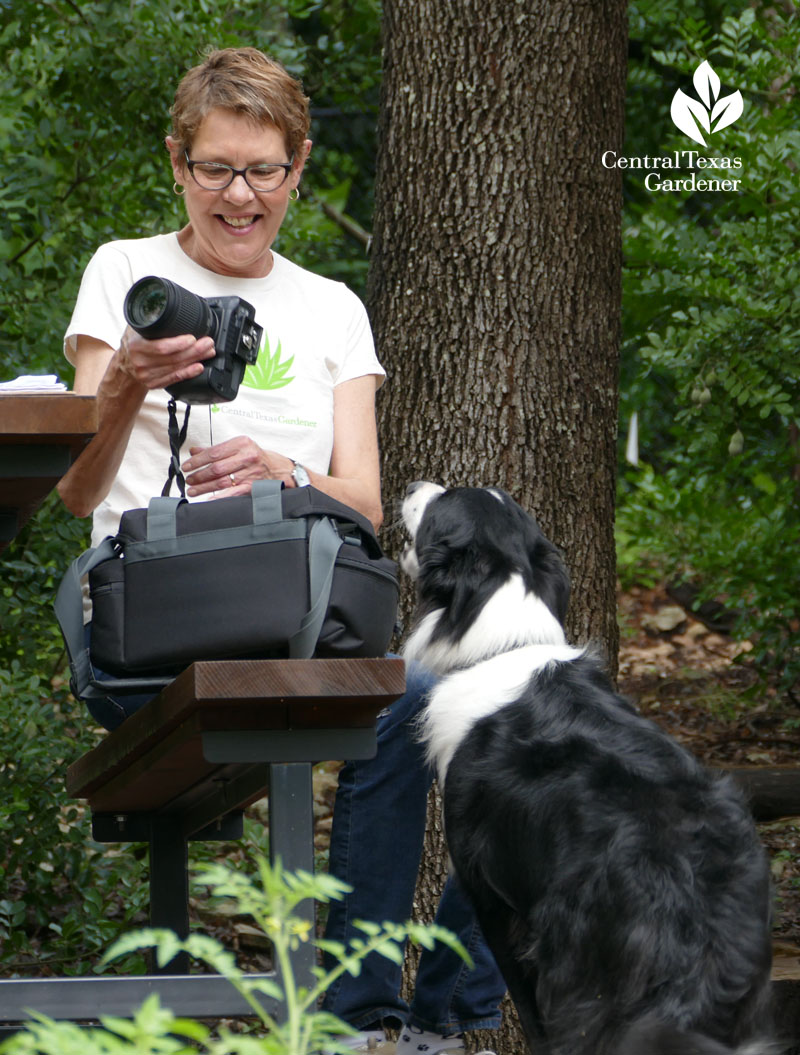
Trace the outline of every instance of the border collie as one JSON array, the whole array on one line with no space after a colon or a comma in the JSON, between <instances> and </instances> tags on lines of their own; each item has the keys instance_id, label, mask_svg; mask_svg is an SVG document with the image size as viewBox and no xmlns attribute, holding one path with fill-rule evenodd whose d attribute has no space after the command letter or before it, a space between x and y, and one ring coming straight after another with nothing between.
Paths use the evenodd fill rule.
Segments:
<instances>
[{"instance_id":1,"label":"border collie","mask_svg":"<svg viewBox=\"0 0 800 1055\"><path fill-rule=\"evenodd\" d=\"M422 733L443 790L445 830L453 868L472 902L515 1005L532 1052L539 1055L754 1055L777 1050L768 1040L771 949L771 890L768 866L743 797L729 778L707 772L689 753L617 695L596 657L567 644L562 627L569 595L568 575L558 551L517 503L499 489L445 488L421 481L410 486L401 507L412 540L401 563L416 580L419 612L403 654L442 676L422 717Z\"/></svg>"}]
</instances>

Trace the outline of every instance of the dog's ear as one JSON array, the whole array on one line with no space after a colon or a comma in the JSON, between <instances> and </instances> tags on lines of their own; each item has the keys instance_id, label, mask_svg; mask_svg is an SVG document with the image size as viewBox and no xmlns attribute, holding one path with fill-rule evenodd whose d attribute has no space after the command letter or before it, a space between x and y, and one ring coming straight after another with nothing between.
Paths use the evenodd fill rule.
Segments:
<instances>
[{"instance_id":1,"label":"dog's ear","mask_svg":"<svg viewBox=\"0 0 800 1055\"><path fill-rule=\"evenodd\" d=\"M428 534L423 530L417 539L416 552L423 579L440 591L444 589L449 593L448 587L455 585L462 578L471 578L474 572L484 575L488 567L488 561L485 549L477 545L472 525L468 522L451 524L446 532Z\"/></svg>"},{"instance_id":2,"label":"dog's ear","mask_svg":"<svg viewBox=\"0 0 800 1055\"><path fill-rule=\"evenodd\" d=\"M445 610L437 630L444 635L454 626L469 626L480 612L487 598L486 586L497 573L490 554L480 547L475 546L472 534L466 526L458 528L425 547L420 559L421 570L420 581L425 583L426 600L437 606L444 604Z\"/></svg>"},{"instance_id":3,"label":"dog's ear","mask_svg":"<svg viewBox=\"0 0 800 1055\"><path fill-rule=\"evenodd\" d=\"M570 586L569 573L559 550L542 532L534 518L518 507L520 516L523 522L523 531L532 580L531 585L535 592L563 626L566 618L570 594Z\"/></svg>"},{"instance_id":4,"label":"dog's ear","mask_svg":"<svg viewBox=\"0 0 800 1055\"><path fill-rule=\"evenodd\" d=\"M540 534L540 555L539 562L536 566L536 581L537 593L563 626L566 619L570 594L570 584L569 573L557 547Z\"/></svg>"}]
</instances>

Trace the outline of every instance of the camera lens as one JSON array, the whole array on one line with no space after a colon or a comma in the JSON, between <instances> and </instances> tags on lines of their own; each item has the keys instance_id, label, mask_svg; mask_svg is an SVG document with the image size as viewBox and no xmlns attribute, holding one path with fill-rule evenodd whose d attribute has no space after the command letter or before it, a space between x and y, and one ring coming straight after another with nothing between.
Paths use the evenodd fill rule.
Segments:
<instances>
[{"instance_id":1,"label":"camera lens","mask_svg":"<svg viewBox=\"0 0 800 1055\"><path fill-rule=\"evenodd\" d=\"M124 303L124 313L127 321L143 338L152 339L190 334L198 338L208 335L216 337L216 322L214 314L205 299L166 279L149 276L137 281L129 290Z\"/></svg>"},{"instance_id":2,"label":"camera lens","mask_svg":"<svg viewBox=\"0 0 800 1055\"><path fill-rule=\"evenodd\" d=\"M138 326L149 326L158 321L163 314L167 304L167 295L161 280L154 278L142 279L135 299L131 301L129 307L132 318L131 325Z\"/></svg>"}]
</instances>

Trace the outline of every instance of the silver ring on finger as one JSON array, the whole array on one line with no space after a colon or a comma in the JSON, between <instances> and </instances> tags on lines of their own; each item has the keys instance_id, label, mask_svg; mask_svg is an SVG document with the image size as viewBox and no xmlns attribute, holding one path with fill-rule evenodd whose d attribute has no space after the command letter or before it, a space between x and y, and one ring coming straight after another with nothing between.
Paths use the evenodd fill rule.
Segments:
<instances>
[{"instance_id":1,"label":"silver ring on finger","mask_svg":"<svg viewBox=\"0 0 800 1055\"><path fill-rule=\"evenodd\" d=\"M230 482L232 487L235 486L235 478L233 473L229 473Z\"/></svg>"}]
</instances>

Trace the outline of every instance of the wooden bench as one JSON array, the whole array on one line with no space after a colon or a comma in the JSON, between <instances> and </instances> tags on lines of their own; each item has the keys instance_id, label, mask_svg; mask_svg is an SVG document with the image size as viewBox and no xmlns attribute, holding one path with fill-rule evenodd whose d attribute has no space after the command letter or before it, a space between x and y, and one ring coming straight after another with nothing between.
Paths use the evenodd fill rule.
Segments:
<instances>
[{"instance_id":1,"label":"wooden bench","mask_svg":"<svg viewBox=\"0 0 800 1055\"><path fill-rule=\"evenodd\" d=\"M376 716L405 690L404 663L399 659L311 660L196 662L137 713L69 768L66 787L71 796L89 801L94 838L101 842L142 841L149 843L151 923L189 934L187 844L189 840L240 837L244 807L269 794L270 853L289 870L314 870L312 764L316 761L372 757L376 750ZM154 990L176 1014L200 1017L232 1017L252 1013L226 980L214 975L189 975L186 960L176 960L163 972L136 978L115 976L0 981L0 1023L18 1023L28 1017L26 1009L34 1009L56 1018L89 1021L101 1014L129 1015ZM315 950L306 944L294 954L293 969L301 984L308 984ZM280 1015L280 1007L263 998L271 1013ZM313 904L305 912L313 921Z\"/></svg>"}]
</instances>

